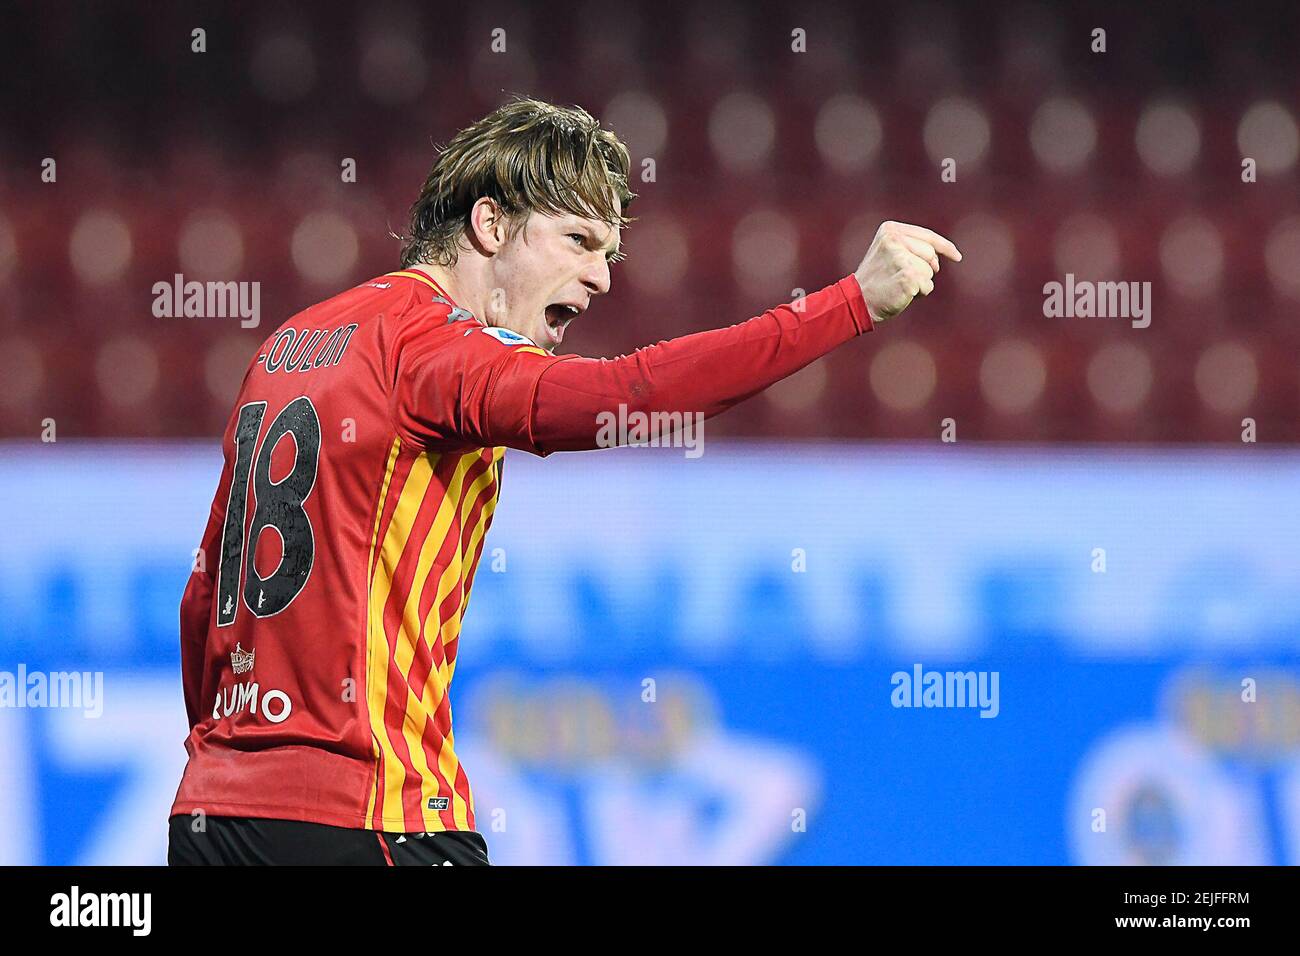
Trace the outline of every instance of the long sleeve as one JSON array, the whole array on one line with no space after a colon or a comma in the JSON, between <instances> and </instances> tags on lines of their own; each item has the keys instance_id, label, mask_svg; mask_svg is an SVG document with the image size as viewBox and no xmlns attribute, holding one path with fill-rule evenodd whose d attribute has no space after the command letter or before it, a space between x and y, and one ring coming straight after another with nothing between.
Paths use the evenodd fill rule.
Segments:
<instances>
[{"instance_id":1,"label":"long sleeve","mask_svg":"<svg viewBox=\"0 0 1300 956\"><path fill-rule=\"evenodd\" d=\"M710 418L795 372L872 327L856 278L849 276L795 304L782 305L739 324L664 341L615 359L572 358L549 365L537 380L529 444L539 453L597 448L598 415L616 411L621 403L631 412L701 413Z\"/></svg>"}]
</instances>

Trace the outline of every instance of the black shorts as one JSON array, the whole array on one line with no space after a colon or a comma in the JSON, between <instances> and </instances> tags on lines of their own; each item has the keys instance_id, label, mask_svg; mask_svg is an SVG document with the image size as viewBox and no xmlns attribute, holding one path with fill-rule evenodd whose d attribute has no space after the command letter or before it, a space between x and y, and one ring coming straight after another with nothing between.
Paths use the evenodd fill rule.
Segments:
<instances>
[{"instance_id":1,"label":"black shorts","mask_svg":"<svg viewBox=\"0 0 1300 956\"><path fill-rule=\"evenodd\" d=\"M489 865L486 842L478 832L454 831L431 833L383 833L371 830L342 828L323 824L283 820L208 816L200 819L179 813L169 819L168 865L198 865Z\"/></svg>"}]
</instances>

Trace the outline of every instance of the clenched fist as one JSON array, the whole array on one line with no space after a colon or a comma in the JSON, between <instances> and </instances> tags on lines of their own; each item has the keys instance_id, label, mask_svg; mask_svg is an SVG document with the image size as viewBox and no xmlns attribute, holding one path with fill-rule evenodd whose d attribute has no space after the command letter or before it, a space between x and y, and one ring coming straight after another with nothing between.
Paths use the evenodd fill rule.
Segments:
<instances>
[{"instance_id":1,"label":"clenched fist","mask_svg":"<svg viewBox=\"0 0 1300 956\"><path fill-rule=\"evenodd\" d=\"M864 258L855 273L872 321L877 323L900 314L917 295L927 295L934 289L934 277L940 270L939 255L945 256L954 261L961 261L962 255L952 242L929 229L909 224L886 221L879 228Z\"/></svg>"}]
</instances>

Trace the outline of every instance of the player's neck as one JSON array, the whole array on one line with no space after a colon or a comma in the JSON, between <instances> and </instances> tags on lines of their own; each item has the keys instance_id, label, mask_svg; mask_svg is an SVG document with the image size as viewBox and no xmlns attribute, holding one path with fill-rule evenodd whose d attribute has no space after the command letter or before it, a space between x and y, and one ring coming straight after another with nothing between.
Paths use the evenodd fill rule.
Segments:
<instances>
[{"instance_id":1,"label":"player's neck","mask_svg":"<svg viewBox=\"0 0 1300 956\"><path fill-rule=\"evenodd\" d=\"M472 314L479 315L476 309L478 305L473 294L472 283L467 283L464 277L459 275L454 271L435 264L419 263L409 266L408 271L416 271L427 275L442 288L456 305L468 309Z\"/></svg>"},{"instance_id":2,"label":"player's neck","mask_svg":"<svg viewBox=\"0 0 1300 956\"><path fill-rule=\"evenodd\" d=\"M464 255L456 264L449 267L432 263L418 263L409 268L423 273L437 283L452 302L489 326L495 324L487 316L493 282L481 263Z\"/></svg>"}]
</instances>

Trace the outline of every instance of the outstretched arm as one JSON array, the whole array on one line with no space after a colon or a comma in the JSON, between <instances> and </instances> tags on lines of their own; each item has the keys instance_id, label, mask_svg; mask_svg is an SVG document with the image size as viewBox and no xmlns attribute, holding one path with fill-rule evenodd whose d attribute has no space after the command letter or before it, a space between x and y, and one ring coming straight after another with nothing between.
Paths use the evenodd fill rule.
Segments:
<instances>
[{"instance_id":1,"label":"outstretched arm","mask_svg":"<svg viewBox=\"0 0 1300 956\"><path fill-rule=\"evenodd\" d=\"M793 304L782 305L731 327L692 334L653 345L615 359L576 358L554 363L540 375L534 405L531 442L539 453L596 449L600 414L626 406L627 411L701 413L709 418L779 381L856 336L873 328L856 279L852 275Z\"/></svg>"},{"instance_id":2,"label":"outstretched arm","mask_svg":"<svg viewBox=\"0 0 1300 956\"><path fill-rule=\"evenodd\" d=\"M959 261L962 255L951 242L929 230L900 223L884 223L856 273L796 303L777 307L740 324L662 342L616 359L577 359L554 363L539 376L534 406L530 442L539 453L596 448L599 414L625 405L628 411L699 413L711 417L773 384L883 321L898 314L917 296L931 293L941 254Z\"/></svg>"},{"instance_id":3,"label":"outstretched arm","mask_svg":"<svg viewBox=\"0 0 1300 956\"><path fill-rule=\"evenodd\" d=\"M617 413L621 404L629 411L715 415L795 372L853 338L902 312L915 297L932 292L940 255L959 261L962 256L947 239L921 227L885 222L855 273L794 303L779 306L739 324L664 341L612 360L550 355L536 346L508 345L478 325L447 324L442 313L403 323L394 361L393 418L402 437L429 448L505 446L540 454L600 447L602 413Z\"/></svg>"}]
</instances>

